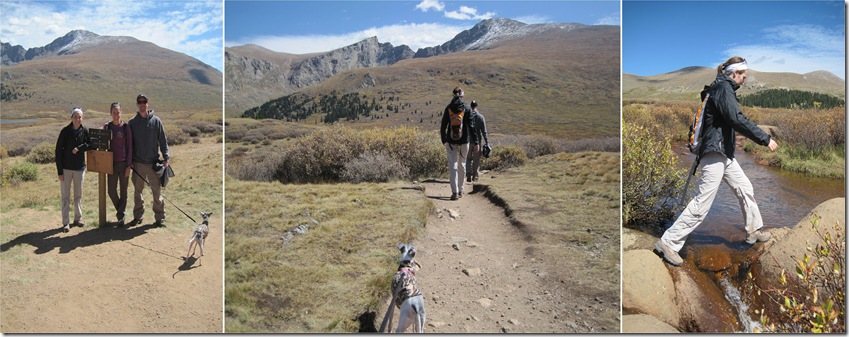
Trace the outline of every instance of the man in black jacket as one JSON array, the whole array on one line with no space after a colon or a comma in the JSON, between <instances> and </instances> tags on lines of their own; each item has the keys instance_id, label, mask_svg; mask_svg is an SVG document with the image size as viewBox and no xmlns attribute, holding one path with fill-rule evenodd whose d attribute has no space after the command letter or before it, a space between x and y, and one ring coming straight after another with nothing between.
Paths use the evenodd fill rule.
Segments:
<instances>
[{"instance_id":1,"label":"man in black jacket","mask_svg":"<svg viewBox=\"0 0 849 337\"><path fill-rule=\"evenodd\" d=\"M469 141L472 131L470 124L470 109L465 103L463 99L464 95L462 88L456 87L453 91L453 97L451 102L445 109L442 117L440 130L441 140L446 149L448 155L448 159L451 190L452 191L451 200L456 200L463 196L464 188L464 183L463 179L466 169L466 159L469 149ZM464 110L461 126L458 130L452 130L451 111L459 112ZM459 137L453 137L452 134L457 134Z\"/></svg>"},{"instance_id":2,"label":"man in black jacket","mask_svg":"<svg viewBox=\"0 0 849 337\"><path fill-rule=\"evenodd\" d=\"M484 144L488 144L488 138L485 117L477 110L478 102L474 99L471 103L470 120L471 120L472 134L471 143L466 165L466 182L478 181L479 175L480 160Z\"/></svg>"},{"instance_id":3,"label":"man in black jacket","mask_svg":"<svg viewBox=\"0 0 849 337\"><path fill-rule=\"evenodd\" d=\"M752 185L734 157L736 131L760 145L768 146L771 151L775 151L779 145L768 134L743 115L735 96L735 92L744 82L748 74L747 62L742 57L733 57L718 67L716 79L710 86L708 101L705 108L700 147L697 153L702 170L698 186L698 195L693 198L670 228L665 231L655 248L662 253L667 261L674 265L680 265L684 260L676 253L681 250L688 234L703 222L710 208L722 181L726 182L738 198L745 218L746 242L752 244L769 240L771 236L769 232L760 230L763 223L755 198Z\"/></svg>"}]
</instances>

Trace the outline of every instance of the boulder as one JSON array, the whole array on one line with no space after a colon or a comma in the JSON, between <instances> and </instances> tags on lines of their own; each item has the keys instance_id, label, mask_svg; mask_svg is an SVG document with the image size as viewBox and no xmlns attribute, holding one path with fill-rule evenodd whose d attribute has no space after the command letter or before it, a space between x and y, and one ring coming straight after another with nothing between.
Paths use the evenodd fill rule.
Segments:
<instances>
[{"instance_id":1,"label":"boulder","mask_svg":"<svg viewBox=\"0 0 849 337\"><path fill-rule=\"evenodd\" d=\"M629 228L622 228L622 246L624 251L639 249L643 249L650 250L654 249L654 245L658 239L651 235L638 230L633 229Z\"/></svg>"},{"instance_id":2,"label":"boulder","mask_svg":"<svg viewBox=\"0 0 849 337\"><path fill-rule=\"evenodd\" d=\"M678 333L679 331L674 327L652 316L643 314L637 314L633 315L622 315L622 333Z\"/></svg>"},{"instance_id":3,"label":"boulder","mask_svg":"<svg viewBox=\"0 0 849 337\"><path fill-rule=\"evenodd\" d=\"M623 309L633 310L653 316L670 325L677 326L680 318L675 303L675 290L672 278L661 258L651 251L642 249L623 252L622 269L622 301Z\"/></svg>"},{"instance_id":4,"label":"boulder","mask_svg":"<svg viewBox=\"0 0 849 337\"><path fill-rule=\"evenodd\" d=\"M762 289L771 289L778 286L778 279L782 269L786 270L789 274L795 273L796 259L802 259L807 250L808 245L813 247L822 242L820 235L827 231L831 233L838 232L845 235L846 198L834 198L817 206L785 235L780 236L762 246L763 251L758 260L760 264L760 272L756 274L756 281ZM819 218L815 231L812 224L814 218Z\"/></svg>"}]
</instances>

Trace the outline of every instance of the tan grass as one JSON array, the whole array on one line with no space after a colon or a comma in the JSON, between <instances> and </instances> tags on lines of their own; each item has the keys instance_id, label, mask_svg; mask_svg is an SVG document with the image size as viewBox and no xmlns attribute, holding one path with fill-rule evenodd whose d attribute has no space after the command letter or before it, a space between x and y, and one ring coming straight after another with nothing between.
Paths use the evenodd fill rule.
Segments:
<instances>
[{"instance_id":1,"label":"tan grass","mask_svg":"<svg viewBox=\"0 0 849 337\"><path fill-rule=\"evenodd\" d=\"M291 185L272 183L244 182L227 178L226 275L226 332L355 332L359 330L358 316L368 311L376 311L397 264L395 245L399 242L410 242L423 227L432 205L421 192L408 183L373 184ZM307 233L284 240L287 231L304 224L309 226Z\"/></svg>"},{"instance_id":2,"label":"tan grass","mask_svg":"<svg viewBox=\"0 0 849 337\"><path fill-rule=\"evenodd\" d=\"M573 292L607 299L611 302L619 302L620 181L618 153L600 152L581 152L577 153L563 153L534 158L526 165L491 174L492 178L485 176L481 181L494 196L503 201L512 219L526 234L535 255L550 262L556 275L555 279L573 279L577 278L583 282L569 286L582 289ZM619 313L618 308L611 308L598 314L595 320L604 326L616 330L618 326Z\"/></svg>"}]
</instances>

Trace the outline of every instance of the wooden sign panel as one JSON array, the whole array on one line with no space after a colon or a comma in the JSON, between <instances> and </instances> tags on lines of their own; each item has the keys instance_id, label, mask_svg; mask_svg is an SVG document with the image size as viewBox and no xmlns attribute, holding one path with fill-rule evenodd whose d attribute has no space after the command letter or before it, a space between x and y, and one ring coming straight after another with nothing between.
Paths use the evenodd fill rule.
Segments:
<instances>
[{"instance_id":1,"label":"wooden sign panel","mask_svg":"<svg viewBox=\"0 0 849 337\"><path fill-rule=\"evenodd\" d=\"M90 128L89 130L89 134L91 141L93 147L99 150L108 150L112 135L111 130L107 130Z\"/></svg>"},{"instance_id":2,"label":"wooden sign panel","mask_svg":"<svg viewBox=\"0 0 849 337\"><path fill-rule=\"evenodd\" d=\"M86 152L87 156L87 167L88 171L108 174L112 174L113 164L112 152L99 150L91 150Z\"/></svg>"}]
</instances>

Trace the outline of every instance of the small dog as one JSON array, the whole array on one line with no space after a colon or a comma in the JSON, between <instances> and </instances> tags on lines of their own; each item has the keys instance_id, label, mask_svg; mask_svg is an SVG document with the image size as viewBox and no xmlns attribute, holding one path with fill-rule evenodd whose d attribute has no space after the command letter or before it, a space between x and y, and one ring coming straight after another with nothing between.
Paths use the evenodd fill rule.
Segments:
<instances>
[{"instance_id":1,"label":"small dog","mask_svg":"<svg viewBox=\"0 0 849 337\"><path fill-rule=\"evenodd\" d=\"M195 250L199 245L201 253L200 256L204 256L204 241L207 237L209 232L209 227L208 220L212 213L199 212L199 213L203 220L197 227L189 240L189 248L185 258L186 259L195 254L192 250L192 246L195 245ZM202 265L202 262L199 264Z\"/></svg>"},{"instance_id":2,"label":"small dog","mask_svg":"<svg viewBox=\"0 0 849 337\"><path fill-rule=\"evenodd\" d=\"M399 243L397 246L401 253L401 260L397 272L394 276L392 281L391 288L393 296L380 328L380 332L386 332L387 322L391 331L392 319L394 315L394 307L400 308L400 315L396 333L404 332L415 321L415 331L418 333L423 333L426 315L423 296L416 284L416 280L415 273L421 269L421 265L414 259L416 252L416 247L410 244Z\"/></svg>"}]
</instances>

